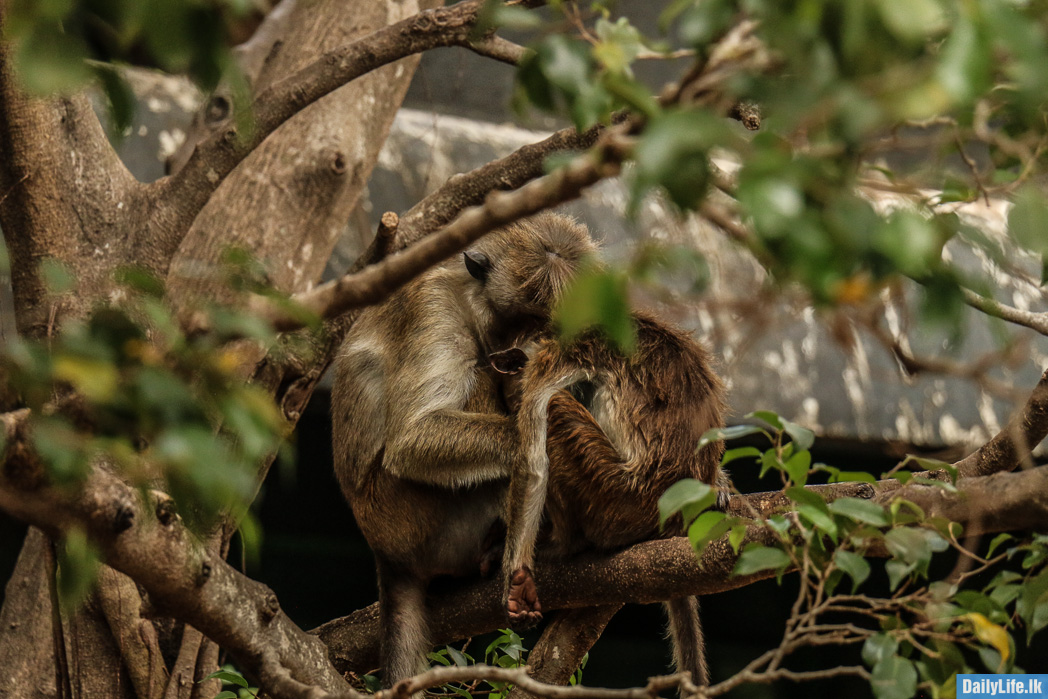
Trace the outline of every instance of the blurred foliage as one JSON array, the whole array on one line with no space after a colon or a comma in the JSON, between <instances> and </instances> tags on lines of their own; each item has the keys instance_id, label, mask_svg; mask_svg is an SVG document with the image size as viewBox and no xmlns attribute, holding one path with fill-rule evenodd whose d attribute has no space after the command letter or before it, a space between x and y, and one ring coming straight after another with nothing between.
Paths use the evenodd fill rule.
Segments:
<instances>
[{"instance_id":1,"label":"blurred foliage","mask_svg":"<svg viewBox=\"0 0 1048 699\"><path fill-rule=\"evenodd\" d=\"M532 32L532 53L518 71L515 105L563 115L580 128L610 121L614 113L630 112L643 121L626 176L631 184L629 212L637 212L641 198L654 189L683 211L700 211L718 186L732 197L731 208L753 233L747 244L780 283L800 283L817 304L863 304L902 275L924 286L924 318L959 327L965 286L983 294L997 286L983 272L959 268L943 256L943 246L958 234L992 260L1001 261L1001 242L968 229L946 203L975 201L986 196L1016 197L1010 243L1048 260L1048 204L1037 182L1048 147L1044 103L1048 85L1048 3L1034 0L907 1L881 0L671 0L665 3L658 32L648 36L616 13L615 3L555 3L546 22L493 2L490 22ZM658 100L673 93L641 81L632 68L639 59L688 49L695 65L681 76L710 78L696 100ZM719 42L744 19L756 21L754 32L768 54L766 62L725 70ZM581 300L578 315L607 327L612 336L621 337L620 317L602 317L586 309L595 303L621 307L626 285L605 281ZM885 164L900 131L923 142L926 163L899 172ZM724 120L727 104L758 103L764 120L754 137ZM879 211L860 187L907 193L910 202ZM709 157L712 152L739 165L730 184L713 178ZM716 60L720 73L705 77L702 70Z\"/></svg>"},{"instance_id":2,"label":"blurred foliage","mask_svg":"<svg viewBox=\"0 0 1048 699\"><path fill-rule=\"evenodd\" d=\"M64 324L62 334L45 340L9 339L0 358L8 380L30 411L31 440L52 482L75 488L97 463L106 463L143 490L158 489L170 494L184 523L200 533L227 514L240 524L246 552L258 545L258 529L248 510L256 491L259 466L285 447L290 428L267 390L246 380L260 353L303 352L304 347L280 343L268 323L232 307L215 305L201 309L210 331L187 335L165 301L163 282L138 269L124 269L118 274L120 300L97 305L83 320ZM82 599L92 581L98 558L81 533L71 532L59 556L61 598L70 604ZM227 255L227 283L244 292L262 290L261 271L242 252ZM44 267L53 294L68 290L69 274L51 262Z\"/></svg>"},{"instance_id":3,"label":"blurred foliage","mask_svg":"<svg viewBox=\"0 0 1048 699\"><path fill-rule=\"evenodd\" d=\"M862 643L862 659L871 672L871 685L877 699L908 699L913 696L953 697L957 673L1023 673L1015 663L1015 648L1048 627L1048 536L1037 533L1023 540L1004 533L994 537L983 553L962 551L963 526L940 517L927 515L918 505L898 497L886 506L862 498L842 497L828 502L820 493L803 487L813 475L828 475L829 482L872 481L870 474L845 472L824 464L811 464L812 432L768 410L745 416L754 423L712 430L702 437L698 449L717 440L762 434L772 446L764 450L751 446L726 450L721 465L759 464L761 474L777 473L792 511L750 520L710 509L716 501L715 489L697 480L684 480L671 487L660 500L660 521L680 512L697 555L725 533L738 558L733 574L742 576L772 570L780 579L787 570L800 570L801 587L782 642L786 654L805 645L815 647L829 643ZM975 562L954 581L936 581L929 576L933 557L951 548ZM861 592L876 566L882 566L890 586L891 598L871 596ZM922 483L952 493L957 492L954 482L933 480L899 470L884 476ZM909 457L899 467L911 465L920 469L945 469L955 482L957 469L935 460ZM746 527L755 525L769 529L776 543L772 547L745 539ZM870 552L883 549L889 554L885 561L867 558Z\"/></svg>"},{"instance_id":4,"label":"blurred foliage","mask_svg":"<svg viewBox=\"0 0 1048 699\"><path fill-rule=\"evenodd\" d=\"M24 86L35 94L67 93L81 88L90 81L96 81L107 98L110 113L118 133L130 125L134 109L134 98L117 70L122 64L154 67L169 72L189 75L204 91L214 89L222 78L236 73L230 53L231 27L258 10L255 0L11 0L4 8L3 39L10 43L16 71Z\"/></svg>"}]
</instances>

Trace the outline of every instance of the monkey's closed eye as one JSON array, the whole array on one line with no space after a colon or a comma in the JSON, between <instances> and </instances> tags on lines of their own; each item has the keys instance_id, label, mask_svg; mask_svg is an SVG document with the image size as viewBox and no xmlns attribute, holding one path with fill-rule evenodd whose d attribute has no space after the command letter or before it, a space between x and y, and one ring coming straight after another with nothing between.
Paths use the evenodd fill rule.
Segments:
<instances>
[{"instance_id":1,"label":"monkey's closed eye","mask_svg":"<svg viewBox=\"0 0 1048 699\"><path fill-rule=\"evenodd\" d=\"M467 270L471 276L480 281L485 281L491 268L491 263L488 257L484 253L477 251L466 251L464 254L464 260Z\"/></svg>"}]
</instances>

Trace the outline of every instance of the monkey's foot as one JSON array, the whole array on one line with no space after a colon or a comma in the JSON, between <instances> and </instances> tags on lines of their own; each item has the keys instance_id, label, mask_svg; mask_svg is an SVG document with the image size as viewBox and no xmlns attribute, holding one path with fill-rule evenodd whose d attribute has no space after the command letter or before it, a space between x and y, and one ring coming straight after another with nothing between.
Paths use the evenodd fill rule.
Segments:
<instances>
[{"instance_id":1,"label":"monkey's foot","mask_svg":"<svg viewBox=\"0 0 1048 699\"><path fill-rule=\"evenodd\" d=\"M515 571L512 575L510 581L508 603L509 619L512 625L531 626L542 619L541 605L538 599L535 581L529 568L524 567Z\"/></svg>"}]
</instances>

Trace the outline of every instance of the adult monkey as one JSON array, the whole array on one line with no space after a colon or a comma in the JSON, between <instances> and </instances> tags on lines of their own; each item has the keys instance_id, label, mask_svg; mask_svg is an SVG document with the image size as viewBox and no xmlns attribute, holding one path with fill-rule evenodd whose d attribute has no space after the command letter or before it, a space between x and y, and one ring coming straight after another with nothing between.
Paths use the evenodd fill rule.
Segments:
<instances>
[{"instance_id":1,"label":"adult monkey","mask_svg":"<svg viewBox=\"0 0 1048 699\"><path fill-rule=\"evenodd\" d=\"M376 558L380 601L381 651L386 686L424 670L430 645L424 600L429 582L438 575L467 575L491 565L492 535L502 518L510 475L525 463L517 423L506 411L498 385L488 369L488 354L522 332L545 325L553 305L585 257L596 253L596 246L585 227L566 216L546 213L512 224L483 238L460 259L448 261L415 279L379 306L365 310L354 324L337 356L333 403L335 473Z\"/></svg>"}]
</instances>

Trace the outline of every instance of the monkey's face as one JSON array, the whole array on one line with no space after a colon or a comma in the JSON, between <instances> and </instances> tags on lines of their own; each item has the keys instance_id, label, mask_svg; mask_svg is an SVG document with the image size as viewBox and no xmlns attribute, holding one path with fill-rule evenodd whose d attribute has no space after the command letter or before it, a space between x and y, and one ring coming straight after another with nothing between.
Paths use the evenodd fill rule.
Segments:
<instances>
[{"instance_id":1,"label":"monkey's face","mask_svg":"<svg viewBox=\"0 0 1048 699\"><path fill-rule=\"evenodd\" d=\"M483 294L494 312L506 319L525 315L547 320L554 305L577 272L583 258L595 254L597 248L587 229L569 217L556 214L545 213L515 223L488 236L465 254L465 265L470 274L483 284Z\"/></svg>"}]
</instances>

